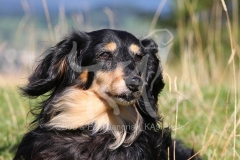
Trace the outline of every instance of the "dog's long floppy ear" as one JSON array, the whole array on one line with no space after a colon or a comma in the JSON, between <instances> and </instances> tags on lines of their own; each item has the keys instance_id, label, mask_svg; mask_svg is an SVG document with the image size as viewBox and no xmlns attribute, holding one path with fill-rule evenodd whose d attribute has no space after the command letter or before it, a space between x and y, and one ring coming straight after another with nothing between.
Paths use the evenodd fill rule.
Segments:
<instances>
[{"instance_id":1,"label":"dog's long floppy ear","mask_svg":"<svg viewBox=\"0 0 240 160\"><path fill-rule=\"evenodd\" d=\"M146 64L145 83L142 96L141 96L137 102L137 106L139 110L140 114L145 115L142 117L146 117L143 119L147 122L155 123L159 118L158 113L157 103L158 99L158 95L162 89L163 89L164 85L162 74L162 70L161 68L160 61L157 57L156 54L158 51L158 47L156 43L153 40L149 39L142 39L144 40L140 40L141 45L145 53L148 57L147 58Z\"/></svg>"},{"instance_id":2,"label":"dog's long floppy ear","mask_svg":"<svg viewBox=\"0 0 240 160\"><path fill-rule=\"evenodd\" d=\"M156 100L160 92L164 87L164 83L162 73L162 68L161 63L159 59L156 55L156 54L158 51L158 45L151 39L144 39L140 41L142 46L143 46L145 52L147 52L149 56L148 60L147 69L146 81L148 85L148 91L153 95Z\"/></svg>"},{"instance_id":3,"label":"dog's long floppy ear","mask_svg":"<svg viewBox=\"0 0 240 160\"><path fill-rule=\"evenodd\" d=\"M47 55L41 60L32 74L29 78L28 81L29 81L27 85L23 88L21 88L23 94L27 96L29 96L36 97L48 92L48 91L52 91L58 87L59 85L66 84L65 82L75 78L73 72L70 68L68 64L68 56L70 53L73 47L73 45L74 41L77 45L76 53L73 53L80 57L80 53L87 44L87 40L88 38L87 33L81 33L73 32L70 36L66 37L54 47L47 51ZM68 75L64 74L68 72Z\"/></svg>"}]
</instances>

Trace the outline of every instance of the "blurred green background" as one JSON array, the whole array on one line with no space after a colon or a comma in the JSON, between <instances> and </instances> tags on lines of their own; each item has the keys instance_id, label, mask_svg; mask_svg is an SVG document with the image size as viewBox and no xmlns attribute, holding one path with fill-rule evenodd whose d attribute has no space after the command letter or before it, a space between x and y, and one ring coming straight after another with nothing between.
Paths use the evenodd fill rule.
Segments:
<instances>
[{"instance_id":1,"label":"blurred green background","mask_svg":"<svg viewBox=\"0 0 240 160\"><path fill-rule=\"evenodd\" d=\"M27 79L40 55L50 47L54 45L74 29L82 31L91 31L104 28L110 28L128 31L141 38L150 35L156 40L160 48L159 54L162 60L163 69L166 86L160 96L159 105L160 114L164 117L164 125L172 128L174 137L183 138L188 146L193 146L206 159L240 159L240 139L239 96L240 65L239 61L240 55L239 37L240 5L239 0L212 0L208 1L192 0L184 0L180 1L174 0L131 1L123 0L70 0L42 0L38 1L30 0L0 0L0 117L0 159L11 159L22 136L28 129L28 125L32 116L28 114L29 110L37 104L37 100L30 100L21 96L17 87L26 84ZM224 10L223 3L226 3L227 11ZM173 38L166 46L170 36Z\"/></svg>"}]
</instances>

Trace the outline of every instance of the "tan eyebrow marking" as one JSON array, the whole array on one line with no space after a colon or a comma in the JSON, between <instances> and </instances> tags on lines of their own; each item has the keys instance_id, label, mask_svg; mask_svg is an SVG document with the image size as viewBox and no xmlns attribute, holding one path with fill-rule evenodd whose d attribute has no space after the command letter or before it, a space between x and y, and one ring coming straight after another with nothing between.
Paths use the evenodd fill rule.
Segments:
<instances>
[{"instance_id":1,"label":"tan eyebrow marking","mask_svg":"<svg viewBox=\"0 0 240 160\"><path fill-rule=\"evenodd\" d=\"M115 42L109 42L111 43L107 43L105 46L105 49L109 51L115 51L117 47L117 46Z\"/></svg>"},{"instance_id":2,"label":"tan eyebrow marking","mask_svg":"<svg viewBox=\"0 0 240 160\"><path fill-rule=\"evenodd\" d=\"M131 44L129 48L132 53L133 51L133 54L137 54L139 52L140 48L140 47L135 44Z\"/></svg>"}]
</instances>

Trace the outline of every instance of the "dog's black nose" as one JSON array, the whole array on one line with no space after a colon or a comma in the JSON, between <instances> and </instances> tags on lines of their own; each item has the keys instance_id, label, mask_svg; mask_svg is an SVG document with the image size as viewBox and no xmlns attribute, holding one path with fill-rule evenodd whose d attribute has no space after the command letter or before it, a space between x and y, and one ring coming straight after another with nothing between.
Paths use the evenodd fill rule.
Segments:
<instances>
[{"instance_id":1,"label":"dog's black nose","mask_svg":"<svg viewBox=\"0 0 240 160\"><path fill-rule=\"evenodd\" d=\"M126 84L129 90L133 92L139 91L139 89L141 85L141 78L136 76L132 77L130 77L126 79Z\"/></svg>"}]
</instances>

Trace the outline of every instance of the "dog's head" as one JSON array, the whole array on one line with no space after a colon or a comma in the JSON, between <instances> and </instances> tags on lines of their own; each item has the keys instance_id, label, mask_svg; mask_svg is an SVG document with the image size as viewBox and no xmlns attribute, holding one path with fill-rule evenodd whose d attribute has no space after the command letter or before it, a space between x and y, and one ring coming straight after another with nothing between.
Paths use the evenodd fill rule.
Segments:
<instances>
[{"instance_id":1,"label":"dog's head","mask_svg":"<svg viewBox=\"0 0 240 160\"><path fill-rule=\"evenodd\" d=\"M74 32L60 42L54 47L49 50L47 56L39 63L34 72L30 77L28 85L23 89L23 93L28 96L36 97L44 94L48 92L50 95L49 99L45 101L39 118L50 127L64 129L71 124L73 129L89 124L95 123L96 130L102 129L109 130L109 124L123 124L126 122L136 123L137 119L139 120L139 112L144 120L144 115L150 117L151 115L144 106L153 107L150 111L156 111L155 108L158 94L164 85L158 58L156 57L157 49L155 42L150 39L139 40L131 34L123 31L105 29L88 33ZM92 108L95 113L89 116L89 108ZM113 111L115 115L109 113ZM114 132L115 136L119 133ZM71 119L68 117L76 117ZM147 103L144 101L150 101Z\"/></svg>"}]
</instances>

